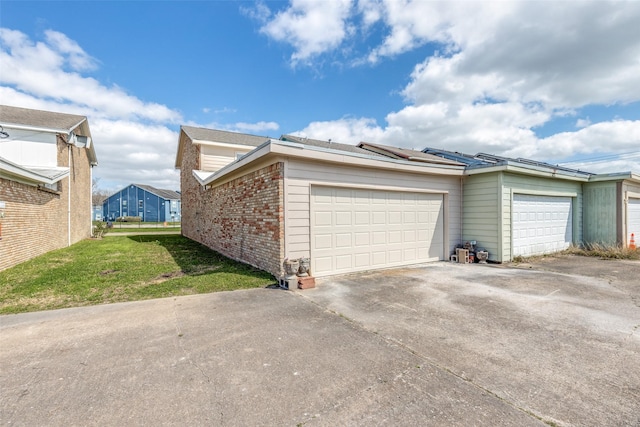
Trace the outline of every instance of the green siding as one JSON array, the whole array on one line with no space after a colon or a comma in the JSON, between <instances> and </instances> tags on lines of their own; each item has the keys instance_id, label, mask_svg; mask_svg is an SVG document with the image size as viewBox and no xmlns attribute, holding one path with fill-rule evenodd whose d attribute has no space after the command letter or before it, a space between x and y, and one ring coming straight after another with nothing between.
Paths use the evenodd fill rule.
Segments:
<instances>
[{"instance_id":1,"label":"green siding","mask_svg":"<svg viewBox=\"0 0 640 427\"><path fill-rule=\"evenodd\" d=\"M609 245L617 245L617 225L616 217L618 204L617 199L617 189L616 182L586 183L584 191L584 238L585 242Z\"/></svg>"},{"instance_id":2,"label":"green siding","mask_svg":"<svg viewBox=\"0 0 640 427\"><path fill-rule=\"evenodd\" d=\"M465 176L464 185L463 218L463 242L476 240L479 248L485 248L489 253L489 259L499 261L496 257L500 250L499 245L499 227L498 202L499 186L498 173Z\"/></svg>"}]
</instances>

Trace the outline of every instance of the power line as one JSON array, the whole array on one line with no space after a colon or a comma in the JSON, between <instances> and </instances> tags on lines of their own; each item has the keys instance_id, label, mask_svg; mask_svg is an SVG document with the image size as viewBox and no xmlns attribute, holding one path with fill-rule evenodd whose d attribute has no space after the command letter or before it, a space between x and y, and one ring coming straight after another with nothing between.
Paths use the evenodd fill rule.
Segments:
<instances>
[{"instance_id":1,"label":"power line","mask_svg":"<svg viewBox=\"0 0 640 427\"><path fill-rule=\"evenodd\" d=\"M618 154L614 154L606 155L568 162L564 162L560 163L561 165L582 164L589 164L602 163L607 162L613 160L625 160L640 157L640 151L633 151L635 152L630 152Z\"/></svg>"}]
</instances>

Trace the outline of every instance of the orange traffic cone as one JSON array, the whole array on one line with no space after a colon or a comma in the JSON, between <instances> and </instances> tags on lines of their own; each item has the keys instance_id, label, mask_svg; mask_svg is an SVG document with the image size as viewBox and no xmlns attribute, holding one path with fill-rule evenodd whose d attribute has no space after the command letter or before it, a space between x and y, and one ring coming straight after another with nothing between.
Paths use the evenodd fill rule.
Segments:
<instances>
[{"instance_id":1,"label":"orange traffic cone","mask_svg":"<svg viewBox=\"0 0 640 427\"><path fill-rule=\"evenodd\" d=\"M632 232L629 244L629 249L635 250L636 248L635 240L634 236L634 232L633 234Z\"/></svg>"}]
</instances>

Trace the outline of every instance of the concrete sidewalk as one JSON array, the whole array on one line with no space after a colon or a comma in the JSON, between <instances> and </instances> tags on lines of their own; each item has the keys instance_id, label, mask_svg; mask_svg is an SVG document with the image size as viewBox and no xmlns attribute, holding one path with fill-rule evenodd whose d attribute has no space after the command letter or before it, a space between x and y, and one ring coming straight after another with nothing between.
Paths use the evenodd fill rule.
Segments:
<instances>
[{"instance_id":1,"label":"concrete sidewalk","mask_svg":"<svg viewBox=\"0 0 640 427\"><path fill-rule=\"evenodd\" d=\"M267 289L258 289L5 316L0 316L0 424L16 426L133 425L299 426L303 425L484 426L543 426L543 422L503 399L440 367L428 358L327 309L296 292Z\"/></svg>"}]
</instances>

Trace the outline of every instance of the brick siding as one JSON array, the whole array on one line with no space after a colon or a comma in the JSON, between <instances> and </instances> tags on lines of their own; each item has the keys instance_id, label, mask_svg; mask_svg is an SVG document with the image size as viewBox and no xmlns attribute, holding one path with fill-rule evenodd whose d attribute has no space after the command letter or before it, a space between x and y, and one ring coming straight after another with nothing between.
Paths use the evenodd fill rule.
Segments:
<instances>
[{"instance_id":1,"label":"brick siding","mask_svg":"<svg viewBox=\"0 0 640 427\"><path fill-rule=\"evenodd\" d=\"M181 170L182 214L182 235L199 242L228 257L251 265L266 271L277 277L281 276L284 254L283 163L275 163L214 188L205 189L196 181L191 172L198 160L199 148L188 141L184 148Z\"/></svg>"},{"instance_id":2,"label":"brick siding","mask_svg":"<svg viewBox=\"0 0 640 427\"><path fill-rule=\"evenodd\" d=\"M0 242L0 271L52 250L68 246L69 242L68 224L69 186L71 184L71 244L91 236L91 173L86 150L70 146L62 141L58 141L58 166L69 166L69 149L71 149L71 175L58 183L58 194L29 185L6 179L0 177L0 201L5 202L5 208L0 208L4 215L0 220L2 227L2 238Z\"/></svg>"}]
</instances>

